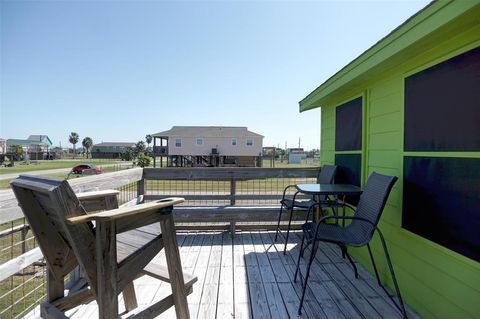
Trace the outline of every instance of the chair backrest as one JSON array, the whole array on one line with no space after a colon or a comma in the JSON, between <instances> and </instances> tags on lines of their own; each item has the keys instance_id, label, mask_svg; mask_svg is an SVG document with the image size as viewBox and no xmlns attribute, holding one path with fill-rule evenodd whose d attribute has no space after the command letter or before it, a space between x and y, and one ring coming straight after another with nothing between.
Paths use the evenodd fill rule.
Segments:
<instances>
[{"instance_id":1,"label":"chair backrest","mask_svg":"<svg viewBox=\"0 0 480 319\"><path fill-rule=\"evenodd\" d=\"M398 178L395 176L387 176L373 172L368 179L355 212L355 217L360 217L368 220L376 226L379 221L392 188ZM349 225L349 230L355 233L355 238L359 241L355 243L359 245L367 244L370 240L374 233L375 227L365 222L355 220Z\"/></svg>"},{"instance_id":2,"label":"chair backrest","mask_svg":"<svg viewBox=\"0 0 480 319\"><path fill-rule=\"evenodd\" d=\"M68 225L65 219L86 214L77 197L66 180L59 180L43 177L22 175L11 183L12 188L24 214L28 221L50 268L54 276L59 277L65 276L79 264L83 269L92 288L96 289L97 284L96 275L95 248L95 239L92 225L87 223L80 225Z\"/></svg>"},{"instance_id":3,"label":"chair backrest","mask_svg":"<svg viewBox=\"0 0 480 319\"><path fill-rule=\"evenodd\" d=\"M324 165L320 170L318 175L317 178L317 183L322 184L329 184L333 183L336 174L337 168L337 166L333 165Z\"/></svg>"},{"instance_id":4,"label":"chair backrest","mask_svg":"<svg viewBox=\"0 0 480 319\"><path fill-rule=\"evenodd\" d=\"M318 175L317 178L317 183L322 184L333 184L337 169L337 166L333 165L324 165L320 170ZM316 197L320 201L324 201L327 197L323 195Z\"/></svg>"}]
</instances>

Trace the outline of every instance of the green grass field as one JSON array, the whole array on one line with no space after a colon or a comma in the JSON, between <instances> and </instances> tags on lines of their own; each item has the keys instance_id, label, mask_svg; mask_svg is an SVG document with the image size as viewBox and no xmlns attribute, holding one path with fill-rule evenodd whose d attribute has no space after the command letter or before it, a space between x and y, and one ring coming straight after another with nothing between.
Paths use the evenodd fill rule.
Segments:
<instances>
[{"instance_id":1,"label":"green grass field","mask_svg":"<svg viewBox=\"0 0 480 319\"><path fill-rule=\"evenodd\" d=\"M121 163L121 161L110 161L94 159L80 159L76 160L63 160L41 161L31 161L31 163L27 165L20 161L15 163L15 167L0 167L0 175L18 173L22 173L30 171L45 170L63 168L71 168L78 164L85 163L99 165L113 164L117 163Z\"/></svg>"}]
</instances>

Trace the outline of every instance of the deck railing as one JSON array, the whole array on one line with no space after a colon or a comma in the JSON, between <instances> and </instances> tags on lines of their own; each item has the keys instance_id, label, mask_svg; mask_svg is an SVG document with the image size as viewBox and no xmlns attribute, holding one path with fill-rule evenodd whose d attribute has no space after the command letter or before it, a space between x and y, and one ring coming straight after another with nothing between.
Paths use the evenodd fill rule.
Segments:
<instances>
[{"instance_id":1,"label":"deck railing","mask_svg":"<svg viewBox=\"0 0 480 319\"><path fill-rule=\"evenodd\" d=\"M180 196L186 199L185 205L205 206L220 205L266 205L277 204L286 185L314 181L319 168L301 168L297 169L275 168L156 168L136 168L121 171L68 180L75 192L109 189L116 189L120 191L119 200L120 204L130 201L140 195L144 195L146 201L172 196ZM0 195L0 318L21 318L40 303L45 298L45 267L40 249L36 246L35 237L31 232L13 193L11 190L1 190Z\"/></svg>"}]
</instances>

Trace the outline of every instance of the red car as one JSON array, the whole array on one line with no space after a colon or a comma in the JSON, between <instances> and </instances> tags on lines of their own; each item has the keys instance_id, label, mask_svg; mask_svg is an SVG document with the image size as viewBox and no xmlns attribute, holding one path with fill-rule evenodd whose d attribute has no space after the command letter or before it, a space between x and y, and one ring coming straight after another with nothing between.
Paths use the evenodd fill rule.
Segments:
<instances>
[{"instance_id":1,"label":"red car","mask_svg":"<svg viewBox=\"0 0 480 319\"><path fill-rule=\"evenodd\" d=\"M83 174L85 170L88 170L88 173L93 174L99 174L103 173L103 170L100 168L94 165L90 164L81 164L74 167L73 167L71 172L75 174Z\"/></svg>"}]
</instances>

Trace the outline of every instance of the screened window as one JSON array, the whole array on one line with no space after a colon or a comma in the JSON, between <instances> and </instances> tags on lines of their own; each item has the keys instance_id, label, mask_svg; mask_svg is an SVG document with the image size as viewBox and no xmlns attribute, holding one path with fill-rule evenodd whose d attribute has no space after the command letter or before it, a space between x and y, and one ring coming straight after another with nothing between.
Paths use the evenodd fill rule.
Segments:
<instances>
[{"instance_id":1,"label":"screened window","mask_svg":"<svg viewBox=\"0 0 480 319\"><path fill-rule=\"evenodd\" d=\"M359 97L342 104L336 107L335 122L335 163L338 167L337 174L335 178L335 183L350 184L361 186L362 178L362 117L362 97ZM347 197L346 201L351 204L356 205L360 197L356 197Z\"/></svg>"},{"instance_id":2,"label":"screened window","mask_svg":"<svg viewBox=\"0 0 480 319\"><path fill-rule=\"evenodd\" d=\"M254 142L253 144L253 139L246 139L246 146L253 146Z\"/></svg>"},{"instance_id":3,"label":"screened window","mask_svg":"<svg viewBox=\"0 0 480 319\"><path fill-rule=\"evenodd\" d=\"M231 145L236 146L237 144L237 139L236 138L232 138L231 141Z\"/></svg>"},{"instance_id":4,"label":"screened window","mask_svg":"<svg viewBox=\"0 0 480 319\"><path fill-rule=\"evenodd\" d=\"M480 180L480 158L470 157L463 152L480 152L480 114L479 110L480 92L479 88L480 70L480 47L477 47L405 78L404 123L404 151L411 153L404 157L404 170L402 227L416 234L474 260L480 261L480 214L480 194L477 190Z\"/></svg>"},{"instance_id":5,"label":"screened window","mask_svg":"<svg viewBox=\"0 0 480 319\"><path fill-rule=\"evenodd\" d=\"M204 142L203 138L197 138L196 141L196 145L199 145L200 146L204 144Z\"/></svg>"},{"instance_id":6,"label":"screened window","mask_svg":"<svg viewBox=\"0 0 480 319\"><path fill-rule=\"evenodd\" d=\"M444 157L412 156L405 156L404 161L403 216L402 221L403 228L475 260L480 261L480 194L478 187L480 180L480 159L476 158Z\"/></svg>"},{"instance_id":7,"label":"screened window","mask_svg":"<svg viewBox=\"0 0 480 319\"><path fill-rule=\"evenodd\" d=\"M480 111L479 107L480 95L480 47L457 56L405 78L405 151L480 151Z\"/></svg>"},{"instance_id":8,"label":"screened window","mask_svg":"<svg viewBox=\"0 0 480 319\"><path fill-rule=\"evenodd\" d=\"M338 106L337 105L336 111L335 144L335 151L353 151L362 149L362 96Z\"/></svg>"}]
</instances>

